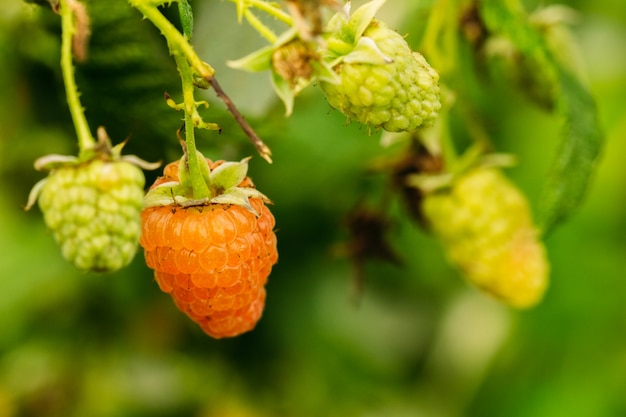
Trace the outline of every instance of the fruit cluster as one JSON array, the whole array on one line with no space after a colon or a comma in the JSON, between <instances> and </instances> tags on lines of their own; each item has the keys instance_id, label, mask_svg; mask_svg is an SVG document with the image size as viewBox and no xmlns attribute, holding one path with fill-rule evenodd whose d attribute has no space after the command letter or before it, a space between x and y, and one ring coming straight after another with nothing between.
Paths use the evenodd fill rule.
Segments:
<instances>
[{"instance_id":1,"label":"fruit cluster","mask_svg":"<svg viewBox=\"0 0 626 417\"><path fill-rule=\"evenodd\" d=\"M315 40L310 39L310 28L306 25L288 31L269 47L265 47L239 60L229 62L230 67L255 71L271 70L272 82L278 96L284 101L289 115L292 111L293 97L311 83L317 82L323 91L330 106L342 112L350 121L354 120L374 129L383 129L390 132L411 132L433 125L441 109L439 74L432 68L423 55L412 50L403 36L374 16L386 0L371 0L350 14L350 3L333 15Z\"/></svg>"},{"instance_id":2,"label":"fruit cluster","mask_svg":"<svg viewBox=\"0 0 626 417\"><path fill-rule=\"evenodd\" d=\"M121 154L124 143L113 146L104 129L99 127L97 142L92 136L77 89L73 61L75 57L85 58L85 45L90 33L87 11L83 4L74 0L60 0L54 8L62 17L61 66L68 104L76 132L79 151L77 156L46 155L35 162L35 168L49 170L49 175L33 186L26 209L38 202L46 224L52 230L65 258L83 271L112 272L128 265L134 257L139 246L143 245L147 265L154 269L157 282L162 290L171 294L177 306L214 338L232 337L252 329L261 317L265 301L265 285L272 268L278 258L274 231L275 219L264 204L270 200L256 189L247 175L247 158L240 162L211 162L195 149L195 128L220 129L215 123L204 123L196 108L208 103L193 98L195 88L212 86L225 102L263 157L271 162L269 148L256 136L213 77L213 67L198 58L189 42L192 13L188 2L180 2L182 24L186 37L163 15L154 2L134 1L130 3L158 27L167 39L182 81L183 103L178 104L166 94L167 105L185 112L185 126L177 133L184 151L181 160L166 166L163 174L144 196L145 178L140 168L153 169L160 165L147 163L135 156ZM185 140L179 135L185 130Z\"/></svg>"},{"instance_id":3,"label":"fruit cluster","mask_svg":"<svg viewBox=\"0 0 626 417\"><path fill-rule=\"evenodd\" d=\"M123 144L112 147L102 128L96 142L91 136L75 84L72 61L78 38L85 40L90 34L85 10L78 1L60 0L57 10L62 16L62 66L67 98L78 136L79 156L75 157L44 156L35 167L49 169L50 175L34 187L28 202L29 208L38 200L46 225L52 230L64 256L82 270L114 271L128 265L140 244L161 290L171 295L177 307L213 338L233 337L253 329L264 312L267 279L278 258L274 218L266 205L270 201L256 189L247 174L247 158L239 162L209 161L196 149L194 129L221 130L217 124L204 122L197 109L209 103L194 99L194 88L213 88L264 158L271 163L270 150L254 132L216 81L213 68L197 56L190 42L193 15L188 1L178 1L183 33L159 11L162 1L130 0L131 4L153 23L165 37L181 78L183 102L178 104L166 93L167 105L185 113L185 124L177 133L183 149L183 158L166 166L163 173L144 195L145 180L140 168L153 168L136 157L120 155ZM513 306L528 307L537 303L545 293L549 266L524 195L497 170L498 164L482 164L472 150L458 160L446 142L446 119L435 125L442 108L439 75L422 54L412 50L405 38L375 16L386 0L370 0L350 14L350 1L340 11L337 2L289 2L290 17L278 5L238 1L238 12L273 43L230 65L254 71L269 70L278 96L285 102L288 114L292 111L294 95L313 82L320 86L329 105L354 120L373 129L406 133L398 136L420 144L419 154L409 156L396 173L406 197L414 197L412 212L441 242L450 261L460 269L469 282ZM397 258L385 241L385 216L363 212L353 218L352 231L358 242L350 247L350 253L361 260L374 256L396 262ZM248 11L255 6L291 25L285 33L277 37ZM322 26L321 7L333 7L336 12ZM418 182L409 186L402 181L411 176Z\"/></svg>"}]
</instances>

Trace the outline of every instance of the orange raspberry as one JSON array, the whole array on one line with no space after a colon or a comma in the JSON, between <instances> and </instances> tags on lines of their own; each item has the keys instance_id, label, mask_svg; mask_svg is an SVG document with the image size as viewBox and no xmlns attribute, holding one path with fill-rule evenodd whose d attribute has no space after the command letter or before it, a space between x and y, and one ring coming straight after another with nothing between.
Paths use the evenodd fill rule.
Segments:
<instances>
[{"instance_id":1,"label":"orange raspberry","mask_svg":"<svg viewBox=\"0 0 626 417\"><path fill-rule=\"evenodd\" d=\"M142 211L142 235L139 243L144 247L146 264L155 271L155 278L161 290L171 295L178 308L199 325L209 335L215 338L232 337L253 329L262 315L266 295L264 287L273 266L277 261L276 235L273 230L276 221L261 197L250 197L248 209L240 205L208 202L186 206L176 204L147 207ZM164 176L157 179L150 190L161 185L178 181L178 163L171 163L164 168ZM246 176L237 187L253 189L252 181ZM223 163L207 162L211 171Z\"/></svg>"}]
</instances>

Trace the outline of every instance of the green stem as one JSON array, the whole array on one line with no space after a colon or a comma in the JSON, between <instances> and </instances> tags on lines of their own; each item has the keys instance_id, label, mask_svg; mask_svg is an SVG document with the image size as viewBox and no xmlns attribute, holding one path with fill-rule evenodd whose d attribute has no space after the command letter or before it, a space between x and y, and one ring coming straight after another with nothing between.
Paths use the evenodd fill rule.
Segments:
<instances>
[{"instance_id":1,"label":"green stem","mask_svg":"<svg viewBox=\"0 0 626 417\"><path fill-rule=\"evenodd\" d=\"M450 130L449 109L439 115L442 119L437 123L441 123L440 142L442 156L444 163L444 169L448 172L453 171L453 168L456 164L458 157L458 153Z\"/></svg>"},{"instance_id":2,"label":"green stem","mask_svg":"<svg viewBox=\"0 0 626 417\"><path fill-rule=\"evenodd\" d=\"M203 177L198 156L195 141L195 128L196 102L194 98L194 84L192 67L199 76L208 81L212 80L215 72L211 66L200 59L186 37L158 10L157 6L146 0L129 0L130 4L138 10L159 29L167 41L170 52L174 58L180 75L182 84L185 131L185 140L187 156L187 163L190 175L193 199L201 199L210 196L209 188Z\"/></svg>"},{"instance_id":3,"label":"green stem","mask_svg":"<svg viewBox=\"0 0 626 417\"><path fill-rule=\"evenodd\" d=\"M178 52L182 54L186 59L191 67L196 71L199 76L206 80L213 78L215 71L209 64L201 60L185 36L181 34L175 26L159 11L157 7L146 0L129 0L129 4L138 10L160 30L162 34L167 40L170 51L174 55Z\"/></svg>"},{"instance_id":4,"label":"green stem","mask_svg":"<svg viewBox=\"0 0 626 417\"><path fill-rule=\"evenodd\" d=\"M458 53L457 47L458 25L458 18L457 14L450 11L455 11L459 9L458 0L437 0L430 12L426 27L421 44L420 49L429 60L433 67L442 75L447 74L456 68L456 61Z\"/></svg>"},{"instance_id":5,"label":"green stem","mask_svg":"<svg viewBox=\"0 0 626 417\"><path fill-rule=\"evenodd\" d=\"M249 24L262 36L270 43L272 44L276 42L277 38L276 34L270 29L249 10L245 10L244 15Z\"/></svg>"},{"instance_id":6,"label":"green stem","mask_svg":"<svg viewBox=\"0 0 626 417\"><path fill-rule=\"evenodd\" d=\"M273 3L271 4L263 0L247 0L247 3L251 6L263 11L273 17L277 19L282 21L290 26L294 25L293 19L290 15L279 8Z\"/></svg>"},{"instance_id":7,"label":"green stem","mask_svg":"<svg viewBox=\"0 0 626 417\"><path fill-rule=\"evenodd\" d=\"M75 18L73 6L76 2L73 0L60 0L60 12L62 20L62 32L61 65L63 79L66 91L66 97L69 108L78 139L79 153L83 153L89 150L95 146L96 142L92 135L79 98L80 95L75 81L72 54L72 44L73 38L76 32Z\"/></svg>"},{"instance_id":8,"label":"green stem","mask_svg":"<svg viewBox=\"0 0 626 417\"><path fill-rule=\"evenodd\" d=\"M181 79L182 85L184 112L185 116L184 120L185 126L185 140L187 151L187 159L192 185L194 199L200 199L211 196L208 185L205 181L200 167L200 163L205 163L198 160L198 156L195 141L195 130L194 115L196 111L196 104L194 96L194 87L192 70L186 58L175 52L174 57Z\"/></svg>"},{"instance_id":9,"label":"green stem","mask_svg":"<svg viewBox=\"0 0 626 417\"><path fill-rule=\"evenodd\" d=\"M193 143L193 128L198 126L210 129L219 129L218 125L202 123L200 118L194 118L197 114L195 107L197 103L193 99L193 76L198 75L214 88L220 99L222 99L239 124L255 146L263 158L271 163L271 153L269 149L260 139L238 111L230 99L221 89L214 76L215 71L209 64L202 61L198 56L186 37L178 31L176 27L163 16L154 3L149 0L129 0L130 5L137 9L161 31L162 35L166 38L170 52L175 58L183 83L185 112L186 136L191 138L192 144L188 143L189 157L195 161L195 143ZM190 160L192 176L198 167ZM194 194L197 190L200 196L204 191L200 185L198 189L194 189ZM195 71L194 75L191 69Z\"/></svg>"},{"instance_id":10,"label":"green stem","mask_svg":"<svg viewBox=\"0 0 626 417\"><path fill-rule=\"evenodd\" d=\"M238 19L240 22L242 17L245 17L250 26L258 32L262 36L271 43L274 43L277 39L276 34L255 15L250 9L251 6L285 23L291 27L294 27L294 20L289 14L284 11L275 3L269 3L264 0L230 0L237 4Z\"/></svg>"}]
</instances>

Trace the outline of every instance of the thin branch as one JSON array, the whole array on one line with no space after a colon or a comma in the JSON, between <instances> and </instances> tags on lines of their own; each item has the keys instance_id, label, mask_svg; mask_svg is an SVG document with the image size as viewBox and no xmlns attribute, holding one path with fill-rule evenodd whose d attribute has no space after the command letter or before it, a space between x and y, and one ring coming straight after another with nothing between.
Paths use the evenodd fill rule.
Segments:
<instances>
[{"instance_id":1,"label":"thin branch","mask_svg":"<svg viewBox=\"0 0 626 417\"><path fill-rule=\"evenodd\" d=\"M92 135L80 101L79 94L75 79L72 52L76 35L78 29L85 31L84 27L77 28L77 12L79 17L84 14L83 5L75 0L61 0L60 4L60 11L62 19L62 35L61 66L66 93L66 97L70 112L76 131L80 152L84 152L92 148L95 144L95 140Z\"/></svg>"},{"instance_id":2,"label":"thin branch","mask_svg":"<svg viewBox=\"0 0 626 417\"><path fill-rule=\"evenodd\" d=\"M238 110L233 102L227 94L223 90L215 78L211 76L208 80L218 96L225 104L234 117L235 119L242 129L247 135L259 153L268 163L272 163L270 148L266 145L246 121L244 117Z\"/></svg>"}]
</instances>

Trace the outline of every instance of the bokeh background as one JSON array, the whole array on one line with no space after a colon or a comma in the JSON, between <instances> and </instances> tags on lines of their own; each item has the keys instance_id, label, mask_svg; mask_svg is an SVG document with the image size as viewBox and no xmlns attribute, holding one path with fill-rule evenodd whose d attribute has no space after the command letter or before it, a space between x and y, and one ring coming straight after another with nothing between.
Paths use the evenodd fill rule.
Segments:
<instances>
[{"instance_id":1,"label":"bokeh background","mask_svg":"<svg viewBox=\"0 0 626 417\"><path fill-rule=\"evenodd\" d=\"M528 311L514 311L469 288L445 260L436 241L408 218L400 200L387 193L389 177L370 168L401 152L401 148L380 146L380 134L348 123L340 113L331 109L316 86L297 98L294 116L285 119L283 107L272 94L268 74L251 74L227 69L225 60L240 58L264 42L244 24L238 25L233 2L210 0L192 1L196 14L194 43L200 55L217 68L218 79L274 153L272 166L255 156L249 168L257 186L274 200L280 258L270 277L265 315L253 332L228 340L213 340L183 316L157 287L140 251L129 268L107 275L78 272L63 259L37 208L23 211L31 186L46 174L33 170L33 161L44 154L77 152L60 76L58 18L47 10L16 0L0 0L0 417L141 416L246 417L286 416L569 417L626 416L626 169L626 4L622 0L564 1L580 13L573 30L583 53L607 143L583 206L545 241L552 266L550 290L540 305ZM89 61L78 65L77 78L91 128L105 125L115 143L131 136L125 151L149 160L171 161L181 155L175 134L182 117L164 104L164 91L177 98L179 87L176 71L159 34L122 0L100 2L88 1L93 22ZM520 163L507 171L536 208L545 174L559 140L559 120L531 105L525 97L502 80L489 81L468 73L467 82L475 84L476 107L489 121L496 150L516 154ZM382 201L391 218L389 242L402 260L398 266L373 259L366 264L362 293L354 300L354 269L345 255L346 216L357 205L380 209ZM204 119L220 123L224 132L198 132L200 150L213 159L239 159L255 152L222 105L207 91L212 104ZM389 0L379 15L417 47L431 2ZM529 10L553 1L525 1ZM149 183L159 173L147 172Z\"/></svg>"}]
</instances>

